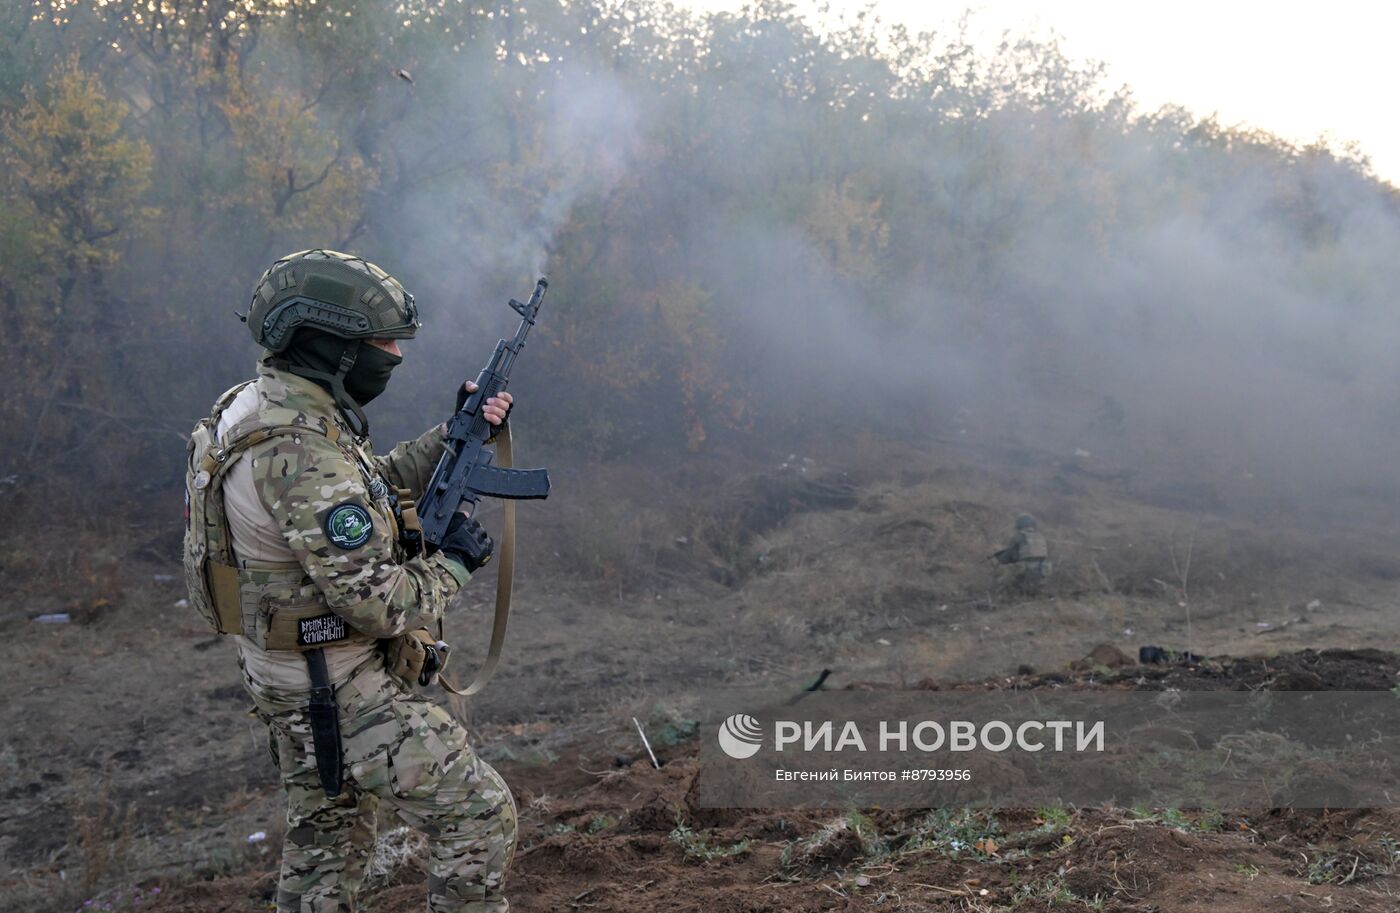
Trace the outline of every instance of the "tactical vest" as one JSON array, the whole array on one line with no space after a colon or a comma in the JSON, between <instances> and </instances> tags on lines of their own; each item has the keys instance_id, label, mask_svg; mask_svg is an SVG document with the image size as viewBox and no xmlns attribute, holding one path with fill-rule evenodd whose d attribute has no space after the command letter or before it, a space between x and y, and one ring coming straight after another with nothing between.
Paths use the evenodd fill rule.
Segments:
<instances>
[{"instance_id":1,"label":"tactical vest","mask_svg":"<svg viewBox=\"0 0 1400 913\"><path fill-rule=\"evenodd\" d=\"M1043 534L1036 530L1025 530L1020 533L1021 540L1018 551L1018 560L1024 561L1044 559L1048 558L1048 548L1046 540Z\"/></svg>"},{"instance_id":2,"label":"tactical vest","mask_svg":"<svg viewBox=\"0 0 1400 913\"><path fill-rule=\"evenodd\" d=\"M261 409L233 425L220 441L218 427L223 413L249 382L233 387L218 399L210 416L197 423L189 440L186 482L186 526L183 557L190 602L216 634L245 636L259 649L297 651L375 641L346 623L325 604L324 596L299 563L240 561L234 554L221 488L228 471L247 449L274 437L309 433L324 436L358 467L382 515L389 519L391 541L399 540L393 512L387 501L387 489L364 452L344 436L337 424L288 408Z\"/></svg>"}]
</instances>

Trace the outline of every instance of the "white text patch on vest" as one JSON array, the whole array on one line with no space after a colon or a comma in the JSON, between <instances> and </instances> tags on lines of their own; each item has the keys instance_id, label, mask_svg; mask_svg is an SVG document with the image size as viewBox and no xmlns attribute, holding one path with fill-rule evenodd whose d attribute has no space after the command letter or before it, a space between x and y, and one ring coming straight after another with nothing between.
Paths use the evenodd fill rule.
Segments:
<instances>
[{"instance_id":1,"label":"white text patch on vest","mask_svg":"<svg viewBox=\"0 0 1400 913\"><path fill-rule=\"evenodd\" d=\"M299 646L310 646L343 639L348 636L346 621L333 613L299 620L297 642Z\"/></svg>"}]
</instances>

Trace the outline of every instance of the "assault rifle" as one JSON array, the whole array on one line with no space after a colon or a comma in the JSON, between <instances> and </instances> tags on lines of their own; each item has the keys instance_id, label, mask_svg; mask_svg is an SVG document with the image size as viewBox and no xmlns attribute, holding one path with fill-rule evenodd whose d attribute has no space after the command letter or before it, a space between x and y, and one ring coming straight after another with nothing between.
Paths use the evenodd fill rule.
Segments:
<instances>
[{"instance_id":1,"label":"assault rifle","mask_svg":"<svg viewBox=\"0 0 1400 913\"><path fill-rule=\"evenodd\" d=\"M550 490L550 480L546 469L520 470L493 465L494 454L483 448L496 432L481 411L485 402L506 389L513 364L524 346L527 333L534 324L547 286L546 279L540 279L527 303L511 299L509 305L523 318L512 339L499 341L491 358L477 378L478 389L470 395L448 423L446 451L440 459L416 509L424 545L430 552L440 546L453 515L462 504L473 505L482 496L514 500L547 498ZM508 454L502 453L508 467Z\"/></svg>"},{"instance_id":2,"label":"assault rifle","mask_svg":"<svg viewBox=\"0 0 1400 913\"><path fill-rule=\"evenodd\" d=\"M515 520L514 500L547 498L551 484L546 469L517 470L512 468L512 436L508 423L493 429L481 411L486 401L506 390L512 365L524 346L527 333L534 324L548 283L540 279L526 304L511 298L509 305L523 318L511 340L500 339L489 362L477 377L477 390L468 396L447 424L446 447L415 510L420 546L429 553L440 548L454 514L463 504L474 505L480 496L506 499L498 549L496 602L491 636L484 662L469 685L458 689L442 675L450 651L439 619L438 641L425 647L428 655L418 682L426 686L436 679L447 691L463 697L478 693L490 679L501 656L509 613L514 566ZM483 448L498 432L495 454Z\"/></svg>"}]
</instances>

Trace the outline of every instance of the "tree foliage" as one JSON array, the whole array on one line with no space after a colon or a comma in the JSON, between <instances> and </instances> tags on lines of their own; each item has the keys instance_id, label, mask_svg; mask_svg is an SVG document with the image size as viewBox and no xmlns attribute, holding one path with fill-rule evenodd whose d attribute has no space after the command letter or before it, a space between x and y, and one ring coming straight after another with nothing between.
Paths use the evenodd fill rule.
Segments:
<instances>
[{"instance_id":1,"label":"tree foliage","mask_svg":"<svg viewBox=\"0 0 1400 913\"><path fill-rule=\"evenodd\" d=\"M1151 365L1116 365L1084 340L1084 323L1143 344L1205 324L1218 336L1231 325L1194 308L1173 309L1153 299L1168 283L1133 276L1131 265L1190 237L1237 248L1237 267L1208 291L1261 319L1301 304L1286 290L1309 289L1309 306L1371 316L1384 307L1380 284L1354 277L1395 268L1357 235L1363 221L1378 240L1397 237L1395 196L1353 152L1291 144L1173 108L1139 112L1128 92L1105 89L1101 67L1069 60L1053 41L1010 36L992 55L978 54L963 33L913 35L860 12L817 29L780 0L758 0L740 12L699 16L658 0L531 0L519 3L446 0L32 0L0 15L4 206L0 216L0 292L9 332L25 355L8 364L0 476L64 471L117 480L133 462L173 478L180 454L171 442L257 354L231 316L272 257L312 245L355 249L399 275L423 304L428 326L393 390L398 407L378 423L403 434L449 404L451 387L502 328L501 302L547 268L556 285L525 390L546 443L598 457L648 444L701 450L756 433L796 432L855 400L831 381L872 382L912 351L964 374L902 372L890 395L920 404L1010 371L1019 385L1052 375L1094 409L1107 393L1133 406L1127 375ZM1234 287L1277 266L1283 272L1249 292ZM1302 342L1273 336L1296 356Z\"/></svg>"}]
</instances>

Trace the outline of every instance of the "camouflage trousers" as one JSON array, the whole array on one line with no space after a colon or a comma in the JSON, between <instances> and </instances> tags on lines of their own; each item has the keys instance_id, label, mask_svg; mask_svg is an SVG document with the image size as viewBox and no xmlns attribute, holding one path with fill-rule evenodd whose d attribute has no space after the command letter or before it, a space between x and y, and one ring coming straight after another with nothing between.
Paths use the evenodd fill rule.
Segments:
<instances>
[{"instance_id":1,"label":"camouflage trousers","mask_svg":"<svg viewBox=\"0 0 1400 913\"><path fill-rule=\"evenodd\" d=\"M344 788L336 799L327 799L317 774L305 693L279 692L244 680L269 731L271 747L288 797L286 832L277 898L277 913L339 913L351 911L374 848L377 806L383 801L406 823L427 835L430 850L427 909L433 913L507 913L502 884L515 847L517 813L512 795L500 775L470 749L464 729L442 709L388 676L379 661L360 666L337 690L344 762Z\"/></svg>"},{"instance_id":2,"label":"camouflage trousers","mask_svg":"<svg viewBox=\"0 0 1400 913\"><path fill-rule=\"evenodd\" d=\"M1052 561L1047 558L1030 558L1014 563L1000 572L997 587L1001 592L1026 595L1036 595L1040 593L1048 581L1053 569Z\"/></svg>"}]
</instances>

